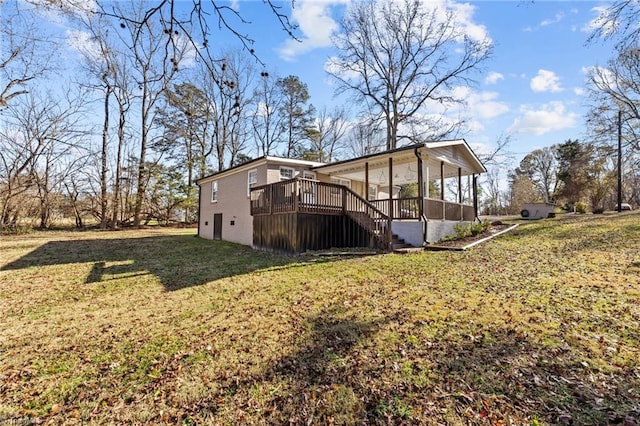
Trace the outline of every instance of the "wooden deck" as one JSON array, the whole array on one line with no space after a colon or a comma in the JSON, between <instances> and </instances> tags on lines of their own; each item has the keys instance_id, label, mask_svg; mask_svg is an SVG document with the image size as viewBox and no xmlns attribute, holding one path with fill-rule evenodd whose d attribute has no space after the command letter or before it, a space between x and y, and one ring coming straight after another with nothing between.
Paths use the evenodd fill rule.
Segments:
<instances>
[{"instance_id":1,"label":"wooden deck","mask_svg":"<svg viewBox=\"0 0 640 426\"><path fill-rule=\"evenodd\" d=\"M254 247L278 251L298 253L308 250L317 250L335 247L365 247L388 250L391 243L391 223L396 220L409 221L445 220L454 221L472 221L476 218L473 206L432 199L408 198L376 200L370 201L366 200L345 186L299 178L252 188L250 195L250 206L254 221Z\"/></svg>"}]
</instances>

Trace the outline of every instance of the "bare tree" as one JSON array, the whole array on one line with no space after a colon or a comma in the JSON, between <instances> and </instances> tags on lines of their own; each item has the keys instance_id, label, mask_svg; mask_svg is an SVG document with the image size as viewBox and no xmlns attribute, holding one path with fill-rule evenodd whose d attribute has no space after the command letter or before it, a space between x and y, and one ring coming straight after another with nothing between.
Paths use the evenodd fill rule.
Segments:
<instances>
[{"instance_id":1,"label":"bare tree","mask_svg":"<svg viewBox=\"0 0 640 426\"><path fill-rule=\"evenodd\" d=\"M439 121L431 124L427 109L430 103L437 105L449 105L462 101L453 97L451 89L456 84L471 84L470 71L477 69L491 54L491 42L487 39L474 39L468 36L457 23L455 14L450 10L439 10L428 3L417 0L394 2L380 0L355 2L340 25L340 32L334 39L334 44L340 52L333 62L331 75L340 83L340 91L350 91L368 106L371 114L382 119L387 131L387 149L394 149L400 139L411 138L409 134L401 134L401 126L422 127L424 133L441 136Z\"/></svg>"},{"instance_id":2,"label":"bare tree","mask_svg":"<svg viewBox=\"0 0 640 426\"><path fill-rule=\"evenodd\" d=\"M253 47L255 40L243 31L242 27L251 23L244 19L240 12L226 2L215 0L207 2L193 2L192 8L183 14L177 14L176 5L180 0L158 0L147 3L147 8L140 14L134 14L116 7L109 7L109 3L98 1L99 13L118 19L122 24L137 29L136 37L144 36L142 31L150 22L163 21L167 33L177 35L181 34L188 40L195 52L213 72L213 66L216 62L211 53L209 41L215 28L210 26L209 22L217 20L217 30L223 29L233 34L250 54L258 58ZM289 36L296 39L297 26L289 21L288 15L282 11L283 6L272 0L262 0L266 7L277 20L282 30ZM47 3L57 6L65 2L62 0L43 0ZM182 48L173 37L170 42L174 44L174 48ZM74 3L78 0L66 0Z\"/></svg>"},{"instance_id":3,"label":"bare tree","mask_svg":"<svg viewBox=\"0 0 640 426\"><path fill-rule=\"evenodd\" d=\"M637 26L640 19L640 3L633 0L616 0L603 9L600 15L592 22L594 29L588 41L595 42L602 39L609 40L615 40L617 51L624 51L637 46L640 39L640 27Z\"/></svg>"},{"instance_id":4,"label":"bare tree","mask_svg":"<svg viewBox=\"0 0 640 426\"><path fill-rule=\"evenodd\" d=\"M602 106L607 105L614 110L622 110L631 117L638 119L640 116L640 49L621 50L616 58L609 61L607 67L595 67L591 69L588 78L590 86L592 98L596 101L595 104L602 108Z\"/></svg>"},{"instance_id":5,"label":"bare tree","mask_svg":"<svg viewBox=\"0 0 640 426\"><path fill-rule=\"evenodd\" d=\"M8 1L2 4L2 12L0 20L0 38L2 42L0 53L0 107L5 107L13 99L29 92L28 85L36 79L43 76L52 69L53 42L40 35L39 29L35 22L33 12L26 10L19 10L19 1Z\"/></svg>"},{"instance_id":6,"label":"bare tree","mask_svg":"<svg viewBox=\"0 0 640 426\"><path fill-rule=\"evenodd\" d=\"M348 149L352 157L358 157L371 154L382 151L385 145L385 137L376 122L375 122L366 118L352 125L346 135Z\"/></svg>"},{"instance_id":7,"label":"bare tree","mask_svg":"<svg viewBox=\"0 0 640 426\"><path fill-rule=\"evenodd\" d=\"M79 49L83 59L85 74L95 81L88 84L91 88L99 90L103 96L103 119L99 169L100 181L100 208L99 217L101 229L105 229L109 223L110 217L108 209L109 192L108 167L110 116L111 107L110 102L112 95L116 89L116 66L118 53L114 45L114 39L109 35L115 31L108 20L96 15L79 13L74 15L80 23L82 29L88 33L91 43L86 45Z\"/></svg>"},{"instance_id":8,"label":"bare tree","mask_svg":"<svg viewBox=\"0 0 640 426\"><path fill-rule=\"evenodd\" d=\"M626 48L618 52L617 57L609 61L606 67L593 67L588 75L590 96L593 105L587 117L587 122L591 140L600 150L616 146L618 142L618 133L620 145L616 157L620 156L620 173L624 178L621 183L621 196L628 199L637 191L632 184L635 180L631 178L640 159L640 140L639 136L640 116L640 48Z\"/></svg>"},{"instance_id":9,"label":"bare tree","mask_svg":"<svg viewBox=\"0 0 640 426\"><path fill-rule=\"evenodd\" d=\"M284 122L284 118L279 112L283 101L276 82L280 79L265 71L260 74L261 79L254 91L254 108L252 116L252 126L257 150L260 155L271 155L276 149L281 140L285 130Z\"/></svg>"},{"instance_id":10,"label":"bare tree","mask_svg":"<svg viewBox=\"0 0 640 426\"><path fill-rule=\"evenodd\" d=\"M208 119L212 128L210 132L212 142L211 147L215 153L217 170L220 171L234 164L236 157L245 147L248 137L249 129L245 128L248 123L248 107L253 97L251 89L255 72L251 63L238 51L227 51L215 69L206 68L204 74L204 91L209 101L209 114Z\"/></svg>"},{"instance_id":11,"label":"bare tree","mask_svg":"<svg viewBox=\"0 0 640 426\"><path fill-rule=\"evenodd\" d=\"M347 120L347 110L343 107L337 107L331 110L325 107L320 110L316 119L317 129L317 135L311 139L310 151L315 154L315 161L324 162L329 162L334 161L346 145L345 136L349 128L349 123Z\"/></svg>"},{"instance_id":12,"label":"bare tree","mask_svg":"<svg viewBox=\"0 0 640 426\"><path fill-rule=\"evenodd\" d=\"M29 94L7 108L4 125L0 133L0 228L7 226L15 226L20 219L19 212L20 206L16 204L16 200L22 193L28 193L40 201L37 209L40 220L40 227L49 227L52 204L52 195L86 155L80 144L81 138L86 135L82 124L81 103L79 99L67 100Z\"/></svg>"},{"instance_id":13,"label":"bare tree","mask_svg":"<svg viewBox=\"0 0 640 426\"><path fill-rule=\"evenodd\" d=\"M111 228L116 229L119 223L119 216L121 192L121 183L123 179L122 172L123 152L126 142L127 119L132 103L132 94L130 88L132 84L128 68L123 55L119 55L114 63L114 83L115 87L114 94L118 109L117 148L114 182Z\"/></svg>"},{"instance_id":14,"label":"bare tree","mask_svg":"<svg viewBox=\"0 0 640 426\"><path fill-rule=\"evenodd\" d=\"M169 18L162 15L153 15L158 19L154 20L146 18L148 11L142 10L143 4L137 4L137 10L134 6L124 11L117 9L123 15L140 18L130 19L121 23L122 31L121 36L123 41L131 51L130 64L135 79L138 85L137 95L139 108L140 138L140 149L138 159L138 169L135 206L134 211L134 226L139 226L141 222L141 214L149 175L146 169L147 163L147 150L152 130L156 108L168 84L177 72L188 50L185 39L179 37L162 24Z\"/></svg>"},{"instance_id":15,"label":"bare tree","mask_svg":"<svg viewBox=\"0 0 640 426\"><path fill-rule=\"evenodd\" d=\"M518 168L518 172L528 177L533 183L539 194L540 199L545 202L549 202L553 199L557 189L558 181L557 177L558 173L558 162L556 158L555 146L535 150L525 156L520 163Z\"/></svg>"}]
</instances>

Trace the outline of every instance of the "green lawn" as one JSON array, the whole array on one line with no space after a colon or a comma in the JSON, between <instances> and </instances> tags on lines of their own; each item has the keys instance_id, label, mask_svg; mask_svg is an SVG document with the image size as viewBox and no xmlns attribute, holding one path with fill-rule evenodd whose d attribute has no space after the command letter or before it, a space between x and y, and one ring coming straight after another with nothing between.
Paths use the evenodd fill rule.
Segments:
<instances>
[{"instance_id":1,"label":"green lawn","mask_svg":"<svg viewBox=\"0 0 640 426\"><path fill-rule=\"evenodd\" d=\"M0 236L0 424L54 423L253 424L479 424L483 425L612 424L638 419L640 408L640 214L573 216L523 224L520 228L465 252L431 252L339 258L288 257L256 252L233 244L197 239L193 230L162 229L110 232L48 232L19 236Z\"/></svg>"}]
</instances>

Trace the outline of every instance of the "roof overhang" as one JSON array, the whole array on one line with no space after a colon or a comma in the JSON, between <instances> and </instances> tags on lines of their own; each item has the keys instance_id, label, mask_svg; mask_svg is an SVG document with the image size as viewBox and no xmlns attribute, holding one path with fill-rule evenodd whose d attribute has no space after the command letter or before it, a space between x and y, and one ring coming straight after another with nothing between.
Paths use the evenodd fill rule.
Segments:
<instances>
[{"instance_id":1,"label":"roof overhang","mask_svg":"<svg viewBox=\"0 0 640 426\"><path fill-rule=\"evenodd\" d=\"M196 180L196 184L200 185L214 180L237 173L247 171L260 165L268 163L292 166L305 166L311 168L323 165L324 163L302 160L279 157L271 156L263 156L234 167L218 172L212 174Z\"/></svg>"},{"instance_id":2,"label":"roof overhang","mask_svg":"<svg viewBox=\"0 0 640 426\"><path fill-rule=\"evenodd\" d=\"M314 170L320 173L351 180L365 181L366 168L369 172L368 180L371 184L384 185L389 185L389 159L392 163L392 177L391 182L395 185L417 182L417 156L418 154L431 172L430 180L441 176L441 166L443 165L444 178L458 176L459 172L464 176L483 173L487 170L463 138L458 140L430 142L412 145L385 152L377 153L357 158L315 167ZM437 169L437 173L432 172Z\"/></svg>"}]
</instances>

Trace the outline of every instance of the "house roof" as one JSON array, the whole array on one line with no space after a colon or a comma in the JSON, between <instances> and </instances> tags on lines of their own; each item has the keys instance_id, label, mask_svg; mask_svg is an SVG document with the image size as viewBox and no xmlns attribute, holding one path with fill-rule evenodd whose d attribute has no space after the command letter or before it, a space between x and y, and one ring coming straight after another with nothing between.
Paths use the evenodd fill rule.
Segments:
<instances>
[{"instance_id":1,"label":"house roof","mask_svg":"<svg viewBox=\"0 0 640 426\"><path fill-rule=\"evenodd\" d=\"M211 174L196 180L196 184L200 185L200 184L223 177L247 170L267 162L271 163L296 166L296 165L307 166L311 168L324 164L324 163L295 159L272 156L263 156L225 170Z\"/></svg>"},{"instance_id":2,"label":"house roof","mask_svg":"<svg viewBox=\"0 0 640 426\"><path fill-rule=\"evenodd\" d=\"M307 166L318 172L347 179L364 181L365 164L369 165L369 183L383 185L388 183L388 159L392 157L394 174L393 183L398 184L414 182L417 171L415 152L419 152L422 157L423 161L427 161L431 169L439 169L441 164L445 164L445 177L457 176L459 167L464 175L479 174L487 171L485 167L464 139L454 139L456 140L434 141L410 145L391 150L327 164L318 162L270 156L260 157L243 164L206 176L196 181L198 185L222 177L247 170L260 164L268 162L286 165L296 165Z\"/></svg>"},{"instance_id":3,"label":"house roof","mask_svg":"<svg viewBox=\"0 0 640 426\"><path fill-rule=\"evenodd\" d=\"M368 167L370 184L385 185L389 183L389 158L393 158L393 184L414 183L417 175L416 152L421 155L423 162L427 162L431 170L440 170L440 165L445 164L444 177L453 177L458 175L459 168L464 176L486 172L485 167L464 139L428 142L406 146L393 150L376 153L348 160L317 166L313 170L326 174L347 179L365 181L365 163Z\"/></svg>"}]
</instances>

